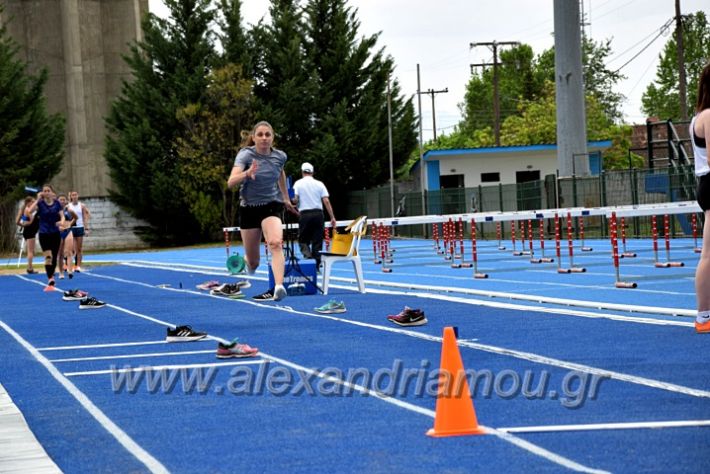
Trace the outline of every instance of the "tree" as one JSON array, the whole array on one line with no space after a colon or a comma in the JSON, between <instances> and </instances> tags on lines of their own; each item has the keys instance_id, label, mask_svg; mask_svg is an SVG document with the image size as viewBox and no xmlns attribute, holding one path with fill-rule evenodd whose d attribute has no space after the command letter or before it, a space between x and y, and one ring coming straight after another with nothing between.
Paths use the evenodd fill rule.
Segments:
<instances>
[{"instance_id":1,"label":"tree","mask_svg":"<svg viewBox=\"0 0 710 474\"><path fill-rule=\"evenodd\" d=\"M214 70L208 78L208 86L202 103L191 104L179 110L178 115L186 130L184 137L177 137L178 153L180 160L178 183L181 191L187 199L188 208L199 224L204 235L216 235L223 226L236 226L236 214L238 206L237 193L227 189L226 180L233 166L234 159L240 147L242 125L250 120L251 82L243 77L241 66L229 64L224 67Z\"/></svg>"},{"instance_id":2,"label":"tree","mask_svg":"<svg viewBox=\"0 0 710 474\"><path fill-rule=\"evenodd\" d=\"M109 132L105 154L115 188L111 193L112 199L137 217L150 223L143 236L148 240L158 243L187 243L199 239L200 231L195 218L186 212L187 200L174 178L180 173L176 139L185 131L176 111L190 103L199 103L206 88L208 70L216 58L210 32L210 26L214 18L214 11L209 8L210 0L164 0L171 16L167 19L161 19L150 13L143 23L144 40L132 46L130 54L124 58L132 70L133 80L124 83L120 96L113 102L107 122Z\"/></svg>"},{"instance_id":3,"label":"tree","mask_svg":"<svg viewBox=\"0 0 710 474\"><path fill-rule=\"evenodd\" d=\"M345 0L309 0L305 8L305 49L315 77L318 92L313 97L313 138L306 156L317 168L320 175L330 190L336 210L345 207L345 191L366 188L386 182L389 178L388 120L387 111L387 83L391 80L391 94L393 153L393 166L398 167L404 163L416 145L416 122L411 98L406 101L401 95L400 86L396 80L392 80L393 61L382 49L376 50L378 35L359 37L359 22L353 9L346 6Z\"/></svg>"},{"instance_id":4,"label":"tree","mask_svg":"<svg viewBox=\"0 0 710 474\"><path fill-rule=\"evenodd\" d=\"M14 222L16 201L22 196L22 187L28 184L41 185L57 174L61 167L64 149L64 119L57 114L47 114L44 88L47 78L47 69L42 69L36 76L27 72L27 64L17 58L19 46L9 37L4 24L0 24L0 249L7 250L14 244ZM0 14L4 10L0 7Z\"/></svg>"},{"instance_id":5,"label":"tree","mask_svg":"<svg viewBox=\"0 0 710 474\"><path fill-rule=\"evenodd\" d=\"M242 3L241 0L219 0L219 7L218 11L220 15L217 22L221 31L219 35L223 51L220 59L223 64L233 64L240 65L244 75L249 76L253 75L254 69L254 44L249 31L245 29L242 22L241 7Z\"/></svg>"},{"instance_id":6,"label":"tree","mask_svg":"<svg viewBox=\"0 0 710 474\"><path fill-rule=\"evenodd\" d=\"M295 0L272 0L270 10L271 24L260 22L252 31L254 44L260 45L255 51L254 94L255 120L267 120L274 128L276 135L275 145L284 149L291 159L287 163L287 173L298 170L294 161L304 159L312 137L313 107L313 98L316 93L313 71L305 52L302 13Z\"/></svg>"},{"instance_id":7,"label":"tree","mask_svg":"<svg viewBox=\"0 0 710 474\"><path fill-rule=\"evenodd\" d=\"M649 117L653 116L662 119L680 119L680 110L677 42L674 34L668 41L659 57L659 62L656 72L656 79L647 88L642 97L642 110ZM703 68L707 63L710 46L710 27L706 15L702 10L696 13L684 16L682 20L685 68L688 81L687 88L688 110L693 112L697 97L698 79Z\"/></svg>"}]
</instances>

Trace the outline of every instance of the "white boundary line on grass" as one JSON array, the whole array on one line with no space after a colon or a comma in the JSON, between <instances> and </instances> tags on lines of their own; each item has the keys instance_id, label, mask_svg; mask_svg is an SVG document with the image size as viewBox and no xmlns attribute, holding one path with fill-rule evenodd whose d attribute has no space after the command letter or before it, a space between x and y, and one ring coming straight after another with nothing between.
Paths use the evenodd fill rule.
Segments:
<instances>
[{"instance_id":1,"label":"white boundary line on grass","mask_svg":"<svg viewBox=\"0 0 710 474\"><path fill-rule=\"evenodd\" d=\"M126 433L107 416L80 390L68 379L45 357L33 346L4 322L0 319L0 326L22 346L48 371L51 376L65 388L96 421L130 453L145 465L147 469L154 473L169 473L166 467L139 445Z\"/></svg>"},{"instance_id":2,"label":"white boundary line on grass","mask_svg":"<svg viewBox=\"0 0 710 474\"><path fill-rule=\"evenodd\" d=\"M622 373L548 357L532 353L466 341L458 341L459 346L496 354L508 356L528 361L570 370L582 372L649 387L701 398L710 398L710 391L701 390L661 381ZM244 299L230 301L284 311L305 316L331 320L339 322L408 336L439 343L443 338L408 330L351 320L329 315L318 314L295 310L291 307L261 303ZM448 297L443 295L411 294L413 296L419 296L463 303L470 303L470 299ZM157 288L155 286L109 276L92 274L93 277L108 279L153 288ZM676 321L661 321L649 319L649 324L661 324L689 326L693 327L692 323ZM111 305L113 308L150 320L154 320L150 317ZM169 288L164 288L169 291L186 291L204 296L210 296L203 293L197 293L190 290L180 290ZM384 294L409 294L390 291L378 290ZM525 306L517 309L532 310ZM629 319L624 317L618 317L624 320ZM485 302L487 306L494 304Z\"/></svg>"}]
</instances>

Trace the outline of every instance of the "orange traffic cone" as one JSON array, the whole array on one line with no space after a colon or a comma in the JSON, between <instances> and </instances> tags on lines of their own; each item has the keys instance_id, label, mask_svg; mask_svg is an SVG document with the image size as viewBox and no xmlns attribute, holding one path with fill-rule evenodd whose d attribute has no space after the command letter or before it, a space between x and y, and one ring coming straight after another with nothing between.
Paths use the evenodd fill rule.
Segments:
<instances>
[{"instance_id":1,"label":"orange traffic cone","mask_svg":"<svg viewBox=\"0 0 710 474\"><path fill-rule=\"evenodd\" d=\"M453 327L445 327L444 332L440 366L442 374L439 381L434 427L427 432L427 436L443 437L480 434L484 434L485 430L478 425L474 407L471 397Z\"/></svg>"}]
</instances>

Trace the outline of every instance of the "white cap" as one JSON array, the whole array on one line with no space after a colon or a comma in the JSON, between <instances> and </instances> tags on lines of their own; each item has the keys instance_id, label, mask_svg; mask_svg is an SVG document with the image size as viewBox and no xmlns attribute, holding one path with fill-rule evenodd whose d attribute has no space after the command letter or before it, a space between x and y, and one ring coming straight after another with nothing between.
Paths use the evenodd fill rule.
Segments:
<instances>
[{"instance_id":1,"label":"white cap","mask_svg":"<svg viewBox=\"0 0 710 474\"><path fill-rule=\"evenodd\" d=\"M314 171L313 165L307 162L304 162L301 167L301 170L304 172L309 173L313 173Z\"/></svg>"}]
</instances>

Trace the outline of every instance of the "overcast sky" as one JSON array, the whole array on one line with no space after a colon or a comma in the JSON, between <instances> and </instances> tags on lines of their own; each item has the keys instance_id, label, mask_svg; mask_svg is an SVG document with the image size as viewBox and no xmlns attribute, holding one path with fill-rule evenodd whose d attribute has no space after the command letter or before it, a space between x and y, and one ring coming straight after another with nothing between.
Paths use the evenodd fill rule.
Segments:
<instances>
[{"instance_id":1,"label":"overcast sky","mask_svg":"<svg viewBox=\"0 0 710 474\"><path fill-rule=\"evenodd\" d=\"M349 0L348 4L357 9L361 35L380 33L378 45L394 58L396 65L395 75L407 96L417 94L416 65L420 65L422 91L448 89L449 93L435 94L436 127L439 134L450 132L461 119L458 104L463 101L466 84L470 76L470 63L492 62L492 52L486 47L469 48L471 42L517 41L531 45L536 55L553 45L553 0ZM596 41L611 39L612 52L607 67L613 70L622 66L651 42L667 21L675 15L674 0L583 0L587 22L586 33ZM626 122L643 124L645 117L641 111L641 96L648 84L654 80L659 54L672 33L672 27L620 71L628 78L619 83L617 90L627 98L623 108ZM269 2L265 0L242 0L242 13L247 23L256 23L268 13ZM432 137L432 107L430 94L422 97L422 116L425 141ZM703 9L710 17L710 0L681 0L682 13L693 13ZM161 0L150 0L151 11L162 16L166 12Z\"/></svg>"}]
</instances>

